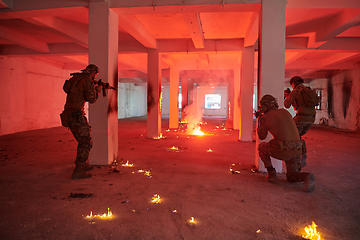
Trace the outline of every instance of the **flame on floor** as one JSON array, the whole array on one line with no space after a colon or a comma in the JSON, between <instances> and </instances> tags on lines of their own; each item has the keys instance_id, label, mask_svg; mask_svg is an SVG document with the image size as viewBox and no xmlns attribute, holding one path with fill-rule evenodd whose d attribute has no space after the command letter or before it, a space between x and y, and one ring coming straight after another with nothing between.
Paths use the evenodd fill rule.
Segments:
<instances>
[{"instance_id":1,"label":"flame on floor","mask_svg":"<svg viewBox=\"0 0 360 240\"><path fill-rule=\"evenodd\" d=\"M113 214L112 213L109 209L108 207L108 212L107 214L105 213L101 215L93 215L91 210L90 215L87 215L86 218L90 219L94 218L103 219L111 219L113 218Z\"/></svg>"},{"instance_id":2,"label":"flame on floor","mask_svg":"<svg viewBox=\"0 0 360 240\"><path fill-rule=\"evenodd\" d=\"M133 167L133 164L129 164L129 161L128 161L124 164L121 165L124 167Z\"/></svg>"},{"instance_id":3,"label":"flame on floor","mask_svg":"<svg viewBox=\"0 0 360 240\"><path fill-rule=\"evenodd\" d=\"M157 194L153 195L151 198L152 200L150 201L156 205L160 204L161 203L161 199L159 195Z\"/></svg>"},{"instance_id":4,"label":"flame on floor","mask_svg":"<svg viewBox=\"0 0 360 240\"><path fill-rule=\"evenodd\" d=\"M303 238L313 240L320 240L321 238L320 234L318 233L316 229L317 225L313 222L312 221L312 225L306 226L304 229L304 230L306 234L302 235Z\"/></svg>"},{"instance_id":5,"label":"flame on floor","mask_svg":"<svg viewBox=\"0 0 360 240\"><path fill-rule=\"evenodd\" d=\"M160 135L157 137L152 138L155 139L160 139L165 138L165 136L164 138L161 132Z\"/></svg>"}]
</instances>

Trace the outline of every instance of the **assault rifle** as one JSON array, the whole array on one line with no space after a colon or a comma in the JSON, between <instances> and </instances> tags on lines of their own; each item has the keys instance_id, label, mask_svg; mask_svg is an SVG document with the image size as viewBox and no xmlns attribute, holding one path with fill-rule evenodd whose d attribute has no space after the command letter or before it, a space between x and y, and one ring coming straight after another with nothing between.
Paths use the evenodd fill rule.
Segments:
<instances>
[{"instance_id":1,"label":"assault rifle","mask_svg":"<svg viewBox=\"0 0 360 240\"><path fill-rule=\"evenodd\" d=\"M115 88L109 85L109 83L106 83L102 82L101 78L99 81L93 80L93 82L99 86L102 86L103 95L105 98L106 94L106 90L108 89L111 89L116 90Z\"/></svg>"},{"instance_id":2,"label":"assault rifle","mask_svg":"<svg viewBox=\"0 0 360 240\"><path fill-rule=\"evenodd\" d=\"M261 107L259 105L258 107L258 111L255 110L254 115L256 118L257 118L262 115L264 114L264 113Z\"/></svg>"},{"instance_id":3,"label":"assault rifle","mask_svg":"<svg viewBox=\"0 0 360 240\"><path fill-rule=\"evenodd\" d=\"M101 81L101 78L99 81L93 80L94 84L96 84L103 87L102 89L103 91L103 95L105 98L106 94L106 91L107 89L111 89L116 90L115 88L109 85L109 83L105 83ZM76 73L70 73L71 76L82 74L84 73L74 72Z\"/></svg>"}]
</instances>

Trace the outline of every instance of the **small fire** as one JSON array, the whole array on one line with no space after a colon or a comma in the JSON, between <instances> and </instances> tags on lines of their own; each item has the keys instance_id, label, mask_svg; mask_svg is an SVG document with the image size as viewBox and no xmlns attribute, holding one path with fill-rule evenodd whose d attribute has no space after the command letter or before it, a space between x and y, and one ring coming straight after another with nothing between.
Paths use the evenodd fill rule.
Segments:
<instances>
[{"instance_id":1,"label":"small fire","mask_svg":"<svg viewBox=\"0 0 360 240\"><path fill-rule=\"evenodd\" d=\"M161 132L160 135L157 137L152 138L155 139L160 139L165 138L165 136L164 138Z\"/></svg>"},{"instance_id":2,"label":"small fire","mask_svg":"<svg viewBox=\"0 0 360 240\"><path fill-rule=\"evenodd\" d=\"M146 171L145 171L144 175L148 177L148 178L152 178L150 171L150 170Z\"/></svg>"},{"instance_id":3,"label":"small fire","mask_svg":"<svg viewBox=\"0 0 360 240\"><path fill-rule=\"evenodd\" d=\"M192 218L189 220L189 222L194 224L195 222L195 221L194 217L190 217Z\"/></svg>"},{"instance_id":4,"label":"small fire","mask_svg":"<svg viewBox=\"0 0 360 240\"><path fill-rule=\"evenodd\" d=\"M152 204L153 202L156 206L157 205L161 203L161 199L159 195L157 194L156 194L150 198L152 198L151 202L152 200Z\"/></svg>"},{"instance_id":5,"label":"small fire","mask_svg":"<svg viewBox=\"0 0 360 240\"><path fill-rule=\"evenodd\" d=\"M303 238L313 240L320 240L321 238L320 234L318 233L316 229L317 225L313 222L312 221L312 225L310 225L304 228L304 229L306 233L305 235L302 235Z\"/></svg>"},{"instance_id":6,"label":"small fire","mask_svg":"<svg viewBox=\"0 0 360 240\"><path fill-rule=\"evenodd\" d=\"M208 149L207 152L213 152L213 150L212 149Z\"/></svg>"},{"instance_id":7,"label":"small fire","mask_svg":"<svg viewBox=\"0 0 360 240\"><path fill-rule=\"evenodd\" d=\"M139 171L138 169L138 173L145 173L143 174L149 178L151 178L152 177L150 171L151 170L144 170L140 169Z\"/></svg>"},{"instance_id":8,"label":"small fire","mask_svg":"<svg viewBox=\"0 0 360 240\"><path fill-rule=\"evenodd\" d=\"M190 134L194 135L201 136L205 135L205 133L201 131L200 127L198 127L194 129Z\"/></svg>"},{"instance_id":9,"label":"small fire","mask_svg":"<svg viewBox=\"0 0 360 240\"><path fill-rule=\"evenodd\" d=\"M173 213L177 213L177 212L176 208L174 211L173 209Z\"/></svg>"},{"instance_id":10,"label":"small fire","mask_svg":"<svg viewBox=\"0 0 360 240\"><path fill-rule=\"evenodd\" d=\"M123 167L133 167L133 164L129 164L129 161L127 161L126 164L122 164Z\"/></svg>"},{"instance_id":11,"label":"small fire","mask_svg":"<svg viewBox=\"0 0 360 240\"><path fill-rule=\"evenodd\" d=\"M238 174L242 173L238 170L234 170L231 166L229 172L230 170L230 173L234 174ZM235 166L235 164L232 164L232 166Z\"/></svg>"},{"instance_id":12,"label":"small fire","mask_svg":"<svg viewBox=\"0 0 360 240\"><path fill-rule=\"evenodd\" d=\"M111 219L113 218L113 214L112 213L109 209L108 207L108 211L107 215L105 212L103 215L93 215L91 210L90 215L87 215L86 218L90 219L94 218L105 219Z\"/></svg>"},{"instance_id":13,"label":"small fire","mask_svg":"<svg viewBox=\"0 0 360 240\"><path fill-rule=\"evenodd\" d=\"M179 150L178 147L172 146L174 147L169 148L172 150Z\"/></svg>"}]
</instances>

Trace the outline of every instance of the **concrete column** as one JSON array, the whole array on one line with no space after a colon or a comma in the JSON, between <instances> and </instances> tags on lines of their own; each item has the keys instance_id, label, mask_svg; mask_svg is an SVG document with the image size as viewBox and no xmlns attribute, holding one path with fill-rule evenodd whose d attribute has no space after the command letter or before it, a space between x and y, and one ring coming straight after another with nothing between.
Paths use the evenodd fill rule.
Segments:
<instances>
[{"instance_id":1,"label":"concrete column","mask_svg":"<svg viewBox=\"0 0 360 240\"><path fill-rule=\"evenodd\" d=\"M233 129L233 119L234 113L233 115L234 101L234 78L232 75L232 79L229 80L228 88L227 90L228 94L227 103L227 111L226 116L227 118L225 126L226 128Z\"/></svg>"},{"instance_id":2,"label":"concrete column","mask_svg":"<svg viewBox=\"0 0 360 240\"><path fill-rule=\"evenodd\" d=\"M279 107L283 108L283 94L285 75L285 34L286 6L287 0L275 0L273 1L263 1L259 16L260 16L259 43L259 56L258 93L258 103L263 95L270 94L279 100L278 101ZM256 136L256 156L255 163L259 171L266 171L262 162L259 158L257 149L260 142L265 141L267 142L273 138L269 132L267 139L260 141ZM273 159L272 162L277 172L283 172L282 161Z\"/></svg>"},{"instance_id":3,"label":"concrete column","mask_svg":"<svg viewBox=\"0 0 360 240\"><path fill-rule=\"evenodd\" d=\"M172 66L170 68L170 92L169 121L169 128L178 128L179 126L179 110L178 106L179 84L179 71L176 67Z\"/></svg>"},{"instance_id":4,"label":"concrete column","mask_svg":"<svg viewBox=\"0 0 360 240\"><path fill-rule=\"evenodd\" d=\"M161 79L160 58L159 51L156 49L148 49L148 62L147 85L147 138L155 138L161 136Z\"/></svg>"},{"instance_id":5,"label":"concrete column","mask_svg":"<svg viewBox=\"0 0 360 240\"><path fill-rule=\"evenodd\" d=\"M234 70L234 101L233 108L233 129L235 130L239 130L240 124L240 86L241 70L240 65L237 65Z\"/></svg>"},{"instance_id":6,"label":"concrete column","mask_svg":"<svg viewBox=\"0 0 360 240\"><path fill-rule=\"evenodd\" d=\"M181 118L182 122L185 118L184 108L188 105L188 78L189 77L185 76L181 78L181 86L182 102Z\"/></svg>"},{"instance_id":7,"label":"concrete column","mask_svg":"<svg viewBox=\"0 0 360 240\"><path fill-rule=\"evenodd\" d=\"M253 135L253 101L254 66L254 46L250 47L244 47L242 54L242 63L240 85L240 119L239 136L239 140L244 141L252 141Z\"/></svg>"},{"instance_id":8,"label":"concrete column","mask_svg":"<svg viewBox=\"0 0 360 240\"><path fill-rule=\"evenodd\" d=\"M104 82L109 84L117 89L118 84L118 17L116 13L109 9L108 2L89 2L89 63L95 64L99 67L100 71L98 78ZM89 162L92 165L108 165L118 158L118 118L117 91L111 90L107 90L106 98L101 94L97 102L93 104L89 104L89 122L92 128L93 147L90 153Z\"/></svg>"}]
</instances>

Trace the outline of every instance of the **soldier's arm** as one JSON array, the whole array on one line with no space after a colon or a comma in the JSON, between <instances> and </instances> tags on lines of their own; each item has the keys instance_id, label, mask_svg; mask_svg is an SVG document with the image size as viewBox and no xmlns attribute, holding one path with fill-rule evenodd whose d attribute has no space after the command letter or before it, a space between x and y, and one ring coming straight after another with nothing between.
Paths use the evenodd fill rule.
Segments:
<instances>
[{"instance_id":1,"label":"soldier's arm","mask_svg":"<svg viewBox=\"0 0 360 240\"><path fill-rule=\"evenodd\" d=\"M85 82L84 87L84 92L85 100L89 102L90 103L95 103L97 100L99 95L99 91L95 88L95 84L89 79L88 78Z\"/></svg>"},{"instance_id":2,"label":"soldier's arm","mask_svg":"<svg viewBox=\"0 0 360 240\"><path fill-rule=\"evenodd\" d=\"M290 94L289 93L286 99L285 98L284 104L285 108L289 108L290 106L294 104L295 100L300 93L301 89L301 88L296 87L298 88L293 89Z\"/></svg>"},{"instance_id":3,"label":"soldier's arm","mask_svg":"<svg viewBox=\"0 0 360 240\"><path fill-rule=\"evenodd\" d=\"M259 139L263 140L264 139L267 137L268 131L266 124L266 117L265 115L258 117L258 124L257 131Z\"/></svg>"}]
</instances>

